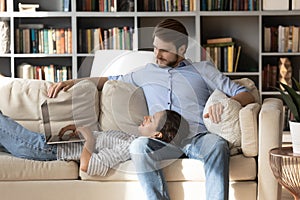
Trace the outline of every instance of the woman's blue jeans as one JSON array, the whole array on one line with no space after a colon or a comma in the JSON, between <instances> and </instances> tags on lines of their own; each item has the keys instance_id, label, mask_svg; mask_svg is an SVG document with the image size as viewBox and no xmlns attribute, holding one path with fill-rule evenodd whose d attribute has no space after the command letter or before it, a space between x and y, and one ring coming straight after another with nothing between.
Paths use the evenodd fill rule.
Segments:
<instances>
[{"instance_id":1,"label":"woman's blue jeans","mask_svg":"<svg viewBox=\"0 0 300 200\"><path fill-rule=\"evenodd\" d=\"M228 145L226 141L217 135L209 133L201 133L189 140L183 148L179 148L171 144L167 144L161 141L144 137L140 137L133 141L130 147L131 156L137 171L139 180L149 200L170 200L166 183L161 169L164 167L160 161L164 160L180 158L184 155L191 159L199 160L203 162L206 176L206 200L228 200L229 178L229 158L230 154Z\"/></svg>"},{"instance_id":2,"label":"woman's blue jeans","mask_svg":"<svg viewBox=\"0 0 300 200\"><path fill-rule=\"evenodd\" d=\"M0 147L6 151L17 157L22 158L34 160L40 160L44 161L49 160L57 160L57 145L50 145L46 144L44 135L39 133L33 132L25 128L21 125L15 121L8 117L4 115L0 111Z\"/></svg>"}]
</instances>

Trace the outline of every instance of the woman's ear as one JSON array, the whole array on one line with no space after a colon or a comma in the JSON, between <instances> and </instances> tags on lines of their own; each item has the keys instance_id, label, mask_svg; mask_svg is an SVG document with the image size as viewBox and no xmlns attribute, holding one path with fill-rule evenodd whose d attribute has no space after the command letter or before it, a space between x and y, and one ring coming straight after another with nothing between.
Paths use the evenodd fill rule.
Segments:
<instances>
[{"instance_id":1,"label":"woman's ear","mask_svg":"<svg viewBox=\"0 0 300 200\"><path fill-rule=\"evenodd\" d=\"M152 135L152 139L153 138L159 139L163 137L163 134L160 132L156 132Z\"/></svg>"}]
</instances>

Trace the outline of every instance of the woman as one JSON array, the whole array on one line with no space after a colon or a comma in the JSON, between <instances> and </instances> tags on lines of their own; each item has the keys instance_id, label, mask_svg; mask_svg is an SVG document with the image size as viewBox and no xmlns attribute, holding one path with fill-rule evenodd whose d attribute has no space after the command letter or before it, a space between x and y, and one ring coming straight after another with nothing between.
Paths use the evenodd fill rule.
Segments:
<instances>
[{"instance_id":1,"label":"woman","mask_svg":"<svg viewBox=\"0 0 300 200\"><path fill-rule=\"evenodd\" d=\"M80 127L78 128L74 125L69 125L61 129L59 135L62 137L64 133L71 130L74 136L82 135L85 140L84 144L80 143L51 144L53 145L46 144L44 135L39 133L33 132L25 128L10 118L0 113L0 145L8 152L17 157L28 159L45 161L48 160L73 160L80 161L80 169L86 172L90 175L98 175L105 176L109 169L120 163L130 159L129 146L132 141L137 137L128 133L114 130L98 132L99 131L91 131L86 127ZM145 116L143 122L138 128L139 132L139 136L161 140L167 143L177 144L184 135L185 131L187 133L188 124L177 112L169 110L165 110L156 113L152 116Z\"/></svg>"}]
</instances>

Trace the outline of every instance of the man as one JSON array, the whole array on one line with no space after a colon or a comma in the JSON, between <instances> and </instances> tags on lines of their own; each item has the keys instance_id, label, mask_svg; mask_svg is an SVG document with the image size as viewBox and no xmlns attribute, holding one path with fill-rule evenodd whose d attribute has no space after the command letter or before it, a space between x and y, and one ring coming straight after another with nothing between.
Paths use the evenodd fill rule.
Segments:
<instances>
[{"instance_id":1,"label":"man","mask_svg":"<svg viewBox=\"0 0 300 200\"><path fill-rule=\"evenodd\" d=\"M131 158L135 165L142 186L149 200L162 200L169 199L168 189L161 170L160 161L167 159L180 158L183 154L189 158L201 160L204 164L206 179L206 198L209 200L221 200L228 199L229 173L229 148L227 142L219 136L209 133L203 123L203 117L210 118L214 123L218 123L223 110L221 104L217 103L210 107L208 113L203 114L204 106L212 91L218 89L237 101L243 106L255 101L253 97L246 88L236 84L217 70L210 62L201 62L193 63L185 58L184 56L188 46L188 34L183 24L176 20L172 19L167 19L160 22L155 28L153 35L153 40L154 52L156 59L156 64L150 63L143 68L126 75L98 79L92 78L98 85L98 89L102 89L103 85L108 79L119 80L131 83L137 86L142 87L147 101L149 112L154 113L159 110L169 109L180 113L189 123L190 127L190 131L186 139L182 140L180 146L176 146L148 138L138 138L133 141L130 146ZM55 84L48 90L48 97L55 97L61 89L66 90L80 80L70 80L68 81Z\"/></svg>"}]
</instances>

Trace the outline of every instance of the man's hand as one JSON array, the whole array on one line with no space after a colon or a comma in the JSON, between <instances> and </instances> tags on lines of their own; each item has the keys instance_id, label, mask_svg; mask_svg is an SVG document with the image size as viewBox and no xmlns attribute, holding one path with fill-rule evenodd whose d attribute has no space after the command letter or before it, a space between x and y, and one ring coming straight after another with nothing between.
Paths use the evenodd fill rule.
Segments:
<instances>
[{"instance_id":1,"label":"man's hand","mask_svg":"<svg viewBox=\"0 0 300 200\"><path fill-rule=\"evenodd\" d=\"M219 102L220 103L216 103L212 105L208 108L208 113L205 113L203 117L205 118L209 118L213 123L219 123L221 120L221 116L223 112L223 105Z\"/></svg>"},{"instance_id":2,"label":"man's hand","mask_svg":"<svg viewBox=\"0 0 300 200\"><path fill-rule=\"evenodd\" d=\"M55 98L57 95L59 91L64 90L62 91L66 91L70 88L75 84L75 81L73 80L69 80L65 81L56 83L54 83L49 87L48 91L47 96L51 98Z\"/></svg>"}]
</instances>

